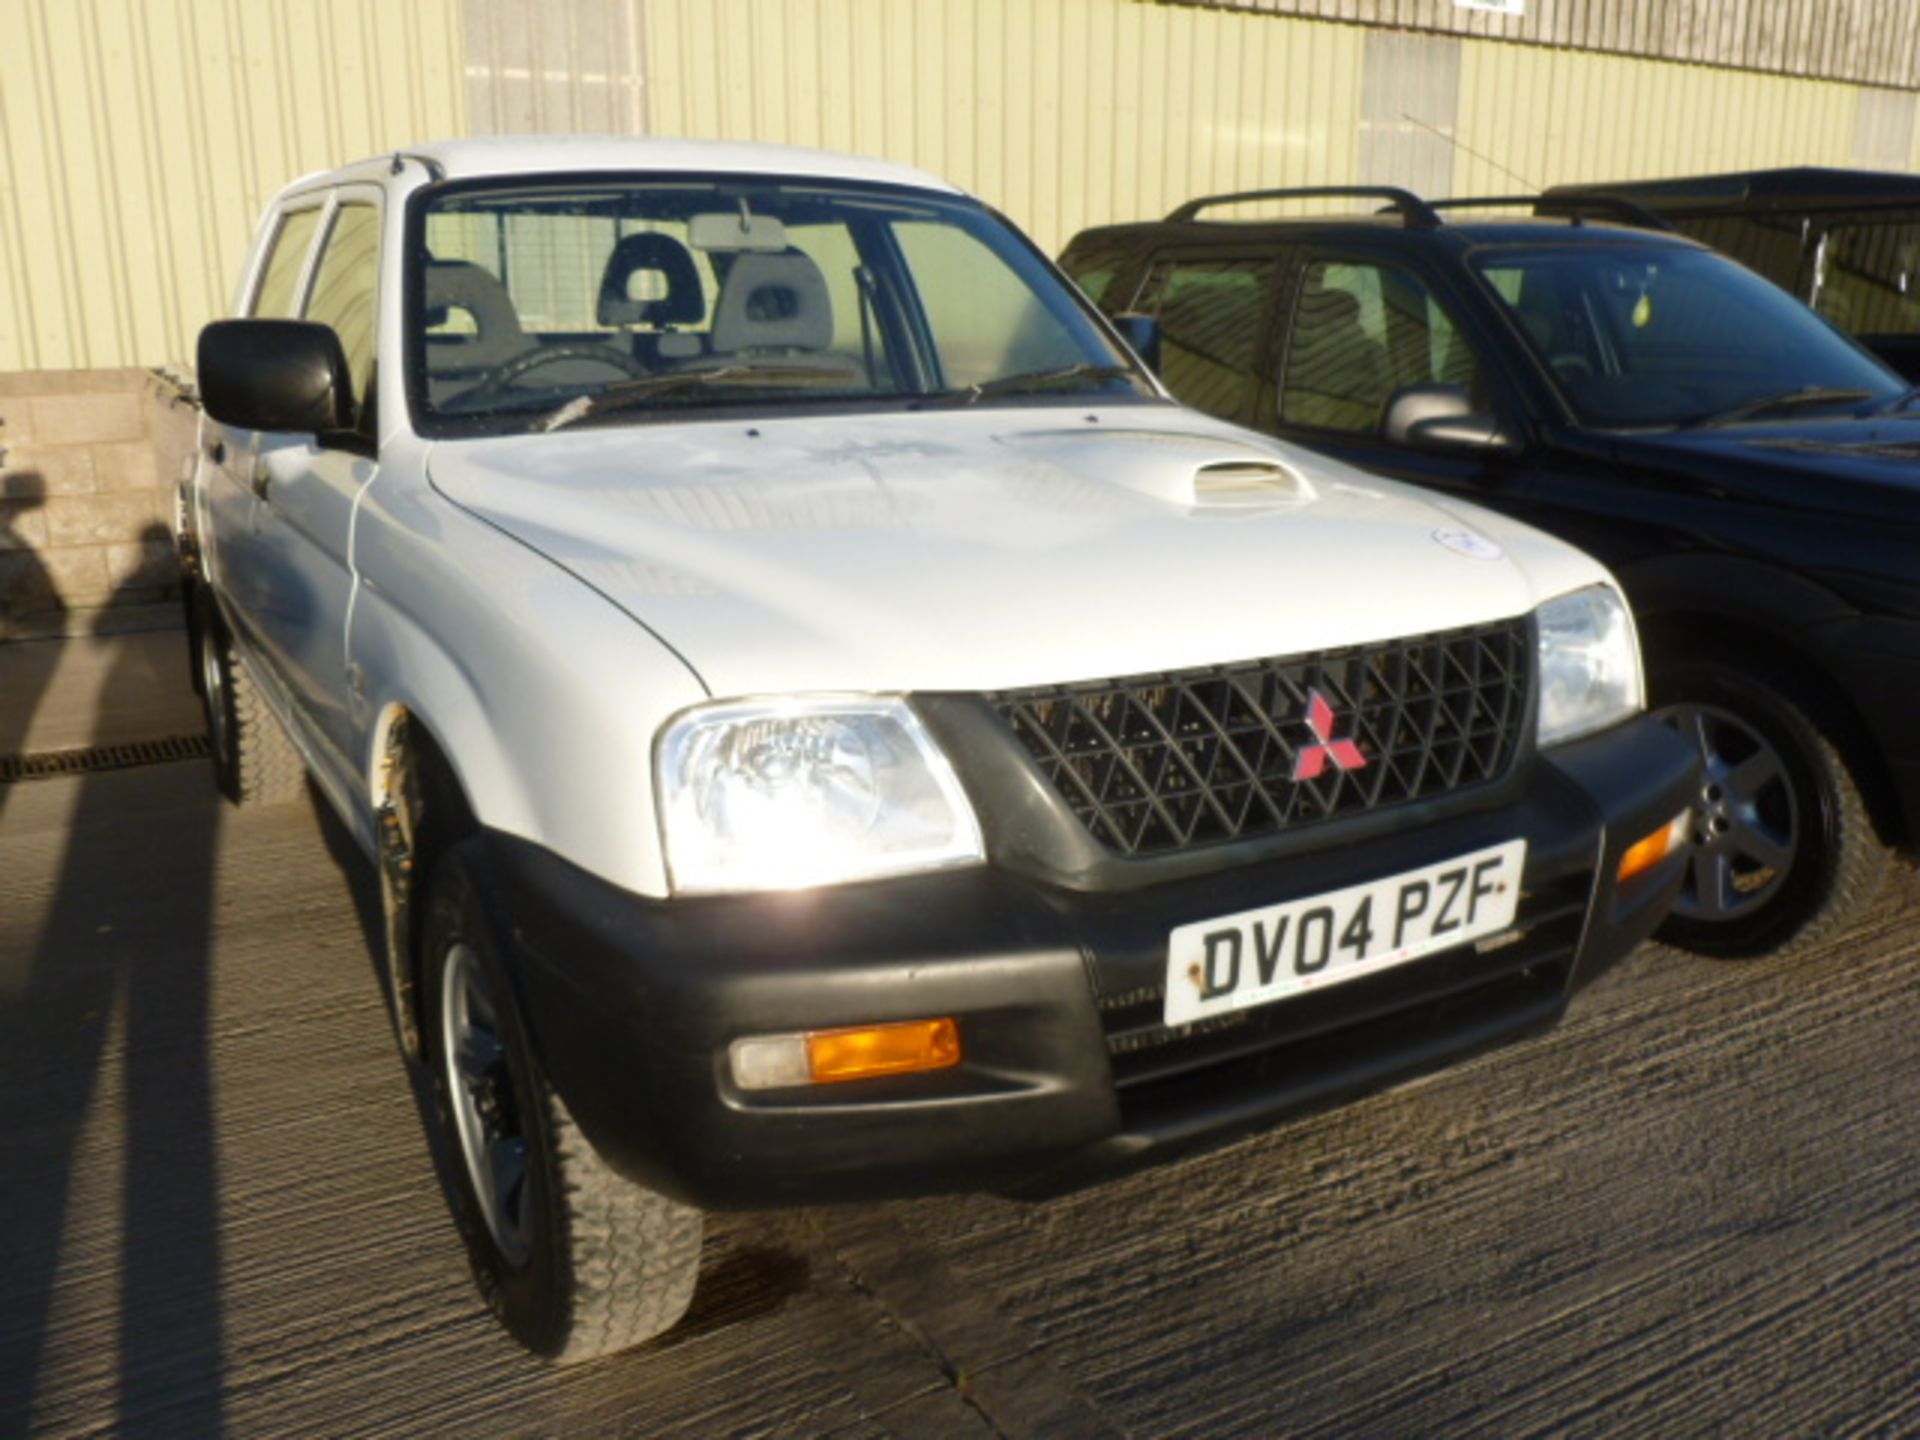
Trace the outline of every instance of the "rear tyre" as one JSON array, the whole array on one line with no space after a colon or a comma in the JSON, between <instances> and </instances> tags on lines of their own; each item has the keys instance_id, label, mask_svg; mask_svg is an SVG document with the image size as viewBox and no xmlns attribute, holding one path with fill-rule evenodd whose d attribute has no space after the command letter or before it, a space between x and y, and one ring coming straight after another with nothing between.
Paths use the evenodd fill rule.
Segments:
<instances>
[{"instance_id":1,"label":"rear tyre","mask_svg":"<svg viewBox=\"0 0 1920 1440\"><path fill-rule=\"evenodd\" d=\"M509 933L485 897L480 852L471 840L450 850L435 869L423 929L423 1030L448 1202L466 1244L477 1286L500 1321L527 1349L558 1363L576 1363L629 1348L673 1327L690 1303L698 1268L703 1226L701 1213L626 1180L604 1165L545 1078L502 957Z\"/></svg>"},{"instance_id":2,"label":"rear tyre","mask_svg":"<svg viewBox=\"0 0 1920 1440\"><path fill-rule=\"evenodd\" d=\"M1655 669L1649 680L1658 716L1695 746L1706 770L1691 810L1692 846L1680 900L1659 937L1675 946L1714 957L1739 958L1812 949L1849 929L1879 895L1890 868L1889 852L1879 840L1859 788L1835 744L1793 697L1785 680L1763 672L1701 660Z\"/></svg>"},{"instance_id":3,"label":"rear tyre","mask_svg":"<svg viewBox=\"0 0 1920 1440\"><path fill-rule=\"evenodd\" d=\"M205 603L199 581L188 575L183 578L181 596L189 653L190 680L195 695L204 699L203 654L205 635L202 607Z\"/></svg>"},{"instance_id":4,"label":"rear tyre","mask_svg":"<svg viewBox=\"0 0 1920 1440\"><path fill-rule=\"evenodd\" d=\"M305 769L301 756L265 701L204 590L197 590L194 651L198 660L199 683L217 781L221 791L236 806L247 807L284 803L298 798L304 793Z\"/></svg>"}]
</instances>

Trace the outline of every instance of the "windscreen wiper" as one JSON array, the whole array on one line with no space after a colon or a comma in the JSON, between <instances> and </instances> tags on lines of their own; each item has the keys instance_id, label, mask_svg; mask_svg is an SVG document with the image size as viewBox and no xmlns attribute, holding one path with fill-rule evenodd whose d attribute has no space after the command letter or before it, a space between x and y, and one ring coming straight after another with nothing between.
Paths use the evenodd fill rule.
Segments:
<instances>
[{"instance_id":1,"label":"windscreen wiper","mask_svg":"<svg viewBox=\"0 0 1920 1440\"><path fill-rule=\"evenodd\" d=\"M922 397L913 409L971 405L984 398L1041 393L1054 390L1081 388L1085 385L1135 377L1136 372L1127 366L1082 363L1062 368L1005 376Z\"/></svg>"},{"instance_id":2,"label":"windscreen wiper","mask_svg":"<svg viewBox=\"0 0 1920 1440\"><path fill-rule=\"evenodd\" d=\"M1696 428L1713 428L1817 406L1856 403L1873 399L1874 393L1867 390L1810 386L1749 402L1726 411L1712 414L1691 423Z\"/></svg>"},{"instance_id":3,"label":"windscreen wiper","mask_svg":"<svg viewBox=\"0 0 1920 1440\"><path fill-rule=\"evenodd\" d=\"M578 396L550 413L532 428L549 433L588 419L599 418L633 408L668 394L712 388L747 387L763 384L785 385L798 382L802 386L827 388L843 384L846 377L837 371L799 365L739 362L706 369L674 371L617 382L601 390Z\"/></svg>"}]
</instances>

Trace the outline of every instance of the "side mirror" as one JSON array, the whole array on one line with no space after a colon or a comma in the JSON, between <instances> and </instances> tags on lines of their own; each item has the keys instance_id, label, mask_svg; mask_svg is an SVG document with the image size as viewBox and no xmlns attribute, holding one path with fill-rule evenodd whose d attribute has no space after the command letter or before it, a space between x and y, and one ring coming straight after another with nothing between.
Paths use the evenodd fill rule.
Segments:
<instances>
[{"instance_id":1,"label":"side mirror","mask_svg":"<svg viewBox=\"0 0 1920 1440\"><path fill-rule=\"evenodd\" d=\"M1129 312L1111 317L1111 322L1136 355L1157 375L1161 365L1161 333L1157 317L1143 313Z\"/></svg>"},{"instance_id":2,"label":"side mirror","mask_svg":"<svg viewBox=\"0 0 1920 1440\"><path fill-rule=\"evenodd\" d=\"M218 320L203 327L198 340L196 378L207 414L220 423L247 430L324 434L345 429L351 422L351 376L338 336L330 327L312 322L271 319Z\"/></svg>"},{"instance_id":3,"label":"side mirror","mask_svg":"<svg viewBox=\"0 0 1920 1440\"><path fill-rule=\"evenodd\" d=\"M1428 450L1479 450L1505 452L1520 449L1516 436L1492 413L1474 411L1466 387L1449 384L1424 384L1404 387L1393 395L1384 414L1383 434L1390 442Z\"/></svg>"}]
</instances>

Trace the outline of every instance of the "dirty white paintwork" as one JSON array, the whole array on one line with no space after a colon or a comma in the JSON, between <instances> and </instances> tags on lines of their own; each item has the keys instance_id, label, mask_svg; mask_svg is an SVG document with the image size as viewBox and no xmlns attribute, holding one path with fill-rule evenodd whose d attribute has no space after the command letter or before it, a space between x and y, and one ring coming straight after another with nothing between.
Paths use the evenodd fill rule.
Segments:
<instances>
[{"instance_id":1,"label":"dirty white paintwork","mask_svg":"<svg viewBox=\"0 0 1920 1440\"><path fill-rule=\"evenodd\" d=\"M1475 562L1434 538L1460 528L1461 509L1169 404L1092 410L1061 406L641 426L436 445L428 463L435 487L450 500L500 526L645 621L721 696L828 690L978 690L1118 676L1343 645L1513 615L1600 575L1561 544L1530 533L1510 541L1511 563ZM1268 504L1238 492L1230 502L1195 503L1199 467L1264 458L1286 466Z\"/></svg>"}]
</instances>

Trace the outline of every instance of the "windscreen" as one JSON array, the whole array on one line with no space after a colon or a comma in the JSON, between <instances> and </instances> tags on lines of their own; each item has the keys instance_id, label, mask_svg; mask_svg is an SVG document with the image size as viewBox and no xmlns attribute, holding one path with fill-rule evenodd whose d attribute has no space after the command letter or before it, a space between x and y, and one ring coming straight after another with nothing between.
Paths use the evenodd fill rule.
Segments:
<instances>
[{"instance_id":1,"label":"windscreen","mask_svg":"<svg viewBox=\"0 0 1920 1440\"><path fill-rule=\"evenodd\" d=\"M669 182L467 187L435 193L415 217L408 346L415 411L429 433L484 433L656 418L730 406L769 410L1066 396L1150 397L1152 387L1033 250L992 213L973 202L879 188L682 177Z\"/></svg>"},{"instance_id":2,"label":"windscreen","mask_svg":"<svg viewBox=\"0 0 1920 1440\"><path fill-rule=\"evenodd\" d=\"M1871 408L1905 393L1898 377L1788 294L1729 259L1704 251L1610 245L1533 251L1493 251L1476 258L1480 275L1508 307L1527 341L1551 371L1570 408L1586 424L1604 428L1644 428L1698 424L1750 415Z\"/></svg>"}]
</instances>

